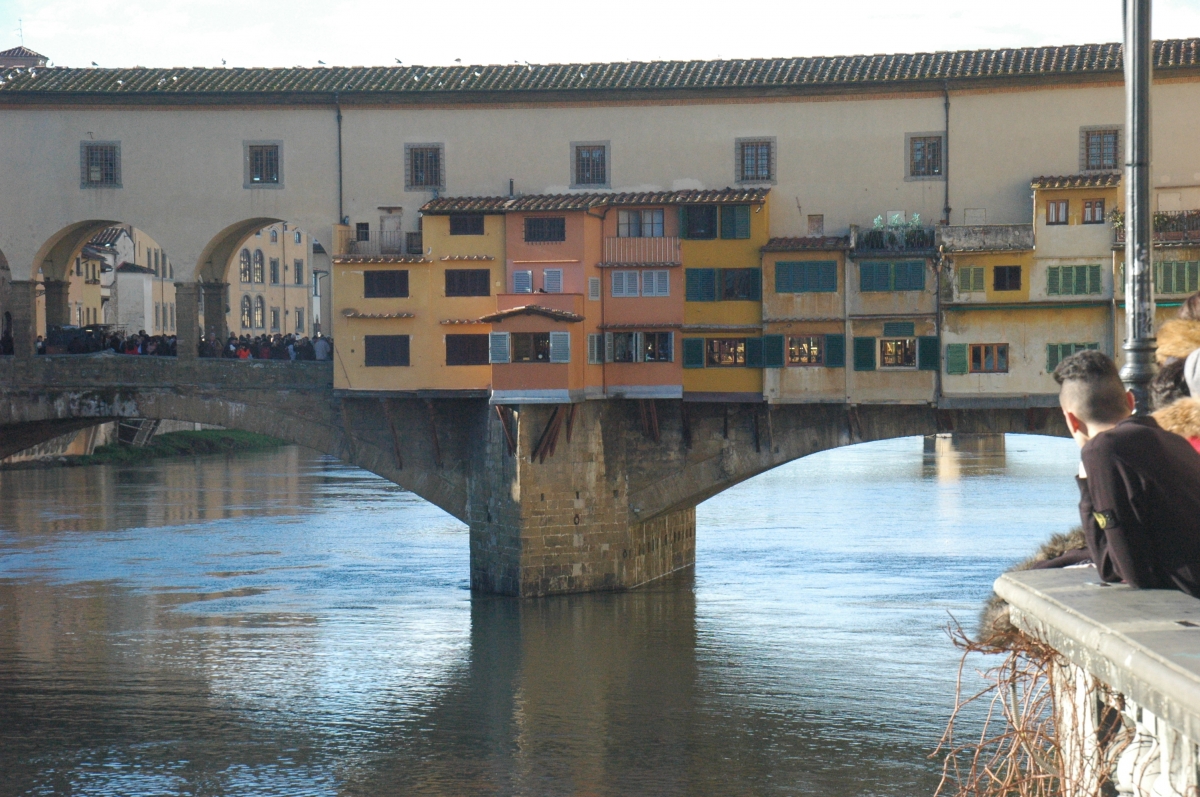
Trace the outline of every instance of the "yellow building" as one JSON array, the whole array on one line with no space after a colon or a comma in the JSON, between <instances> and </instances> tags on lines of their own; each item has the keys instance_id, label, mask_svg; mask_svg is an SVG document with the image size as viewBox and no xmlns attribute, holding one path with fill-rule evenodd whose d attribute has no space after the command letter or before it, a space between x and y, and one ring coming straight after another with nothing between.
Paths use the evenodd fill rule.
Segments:
<instances>
[{"instance_id":1,"label":"yellow building","mask_svg":"<svg viewBox=\"0 0 1200 797\"><path fill-rule=\"evenodd\" d=\"M442 211L426 214L421 221L423 254L355 253L356 244L371 244L368 237L348 242L343 235L340 253L333 256L333 296L332 335L336 345L335 389L430 396L486 395L491 387L491 369L488 358L489 325L477 320L497 309L496 296L505 290L505 216L498 212L457 212L448 206Z\"/></svg>"},{"instance_id":2,"label":"yellow building","mask_svg":"<svg viewBox=\"0 0 1200 797\"><path fill-rule=\"evenodd\" d=\"M229 285L227 329L234 335L293 334L304 336L312 334L313 322L311 315L312 274L311 269L311 240L306 233L284 222L271 225L256 232L230 257L226 280Z\"/></svg>"},{"instance_id":3,"label":"yellow building","mask_svg":"<svg viewBox=\"0 0 1200 797\"><path fill-rule=\"evenodd\" d=\"M720 203L682 206L680 215L681 259L684 269L685 295L683 334L683 388L685 401L763 401L763 323L761 250L769 240L770 221L769 188L755 188L722 195Z\"/></svg>"}]
</instances>

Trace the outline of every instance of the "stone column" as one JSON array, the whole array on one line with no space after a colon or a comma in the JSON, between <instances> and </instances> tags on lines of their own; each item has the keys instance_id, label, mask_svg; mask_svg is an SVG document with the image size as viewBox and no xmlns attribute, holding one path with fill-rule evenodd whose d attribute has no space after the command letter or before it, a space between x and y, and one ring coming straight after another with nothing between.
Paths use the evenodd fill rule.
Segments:
<instances>
[{"instance_id":1,"label":"stone column","mask_svg":"<svg viewBox=\"0 0 1200 797\"><path fill-rule=\"evenodd\" d=\"M201 290L197 283L176 283L175 290L176 301L177 359L195 359L198 355L200 329L199 312L199 298Z\"/></svg>"},{"instance_id":2,"label":"stone column","mask_svg":"<svg viewBox=\"0 0 1200 797\"><path fill-rule=\"evenodd\" d=\"M493 413L489 420L484 473L473 474L468 491L472 587L482 591L527 597L576 592L629 589L695 564L695 510L686 508L641 521L630 508L625 436L642 433L632 424L628 412L616 402L587 402L576 404L569 441L566 421L562 418L554 451L542 462L536 451L556 410L566 414L568 405L522 405L509 426L517 450L510 456L501 420Z\"/></svg>"},{"instance_id":3,"label":"stone column","mask_svg":"<svg viewBox=\"0 0 1200 797\"><path fill-rule=\"evenodd\" d=\"M68 325L72 323L68 298L69 281L44 280L45 296L46 320L47 329L54 326Z\"/></svg>"},{"instance_id":4,"label":"stone column","mask_svg":"<svg viewBox=\"0 0 1200 797\"><path fill-rule=\"evenodd\" d=\"M223 344L228 336L226 308L228 284L223 282L206 282L199 285L204 301L204 329L206 335L215 335Z\"/></svg>"},{"instance_id":5,"label":"stone column","mask_svg":"<svg viewBox=\"0 0 1200 797\"><path fill-rule=\"evenodd\" d=\"M19 358L33 358L36 353L37 324L36 315L36 291L39 283L32 280L26 281L14 281L10 283L11 312L13 324L14 354Z\"/></svg>"}]
</instances>

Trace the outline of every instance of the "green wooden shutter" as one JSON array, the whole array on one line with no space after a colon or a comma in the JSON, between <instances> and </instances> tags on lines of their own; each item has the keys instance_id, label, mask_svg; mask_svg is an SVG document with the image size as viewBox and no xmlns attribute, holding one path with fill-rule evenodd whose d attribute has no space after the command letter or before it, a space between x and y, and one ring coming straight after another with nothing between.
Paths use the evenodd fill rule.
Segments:
<instances>
[{"instance_id":1,"label":"green wooden shutter","mask_svg":"<svg viewBox=\"0 0 1200 797\"><path fill-rule=\"evenodd\" d=\"M939 366L940 342L938 336L923 336L918 339L918 370L938 370Z\"/></svg>"},{"instance_id":2,"label":"green wooden shutter","mask_svg":"<svg viewBox=\"0 0 1200 797\"><path fill-rule=\"evenodd\" d=\"M883 326L883 337L913 337L915 334L915 322L885 322Z\"/></svg>"},{"instance_id":3,"label":"green wooden shutter","mask_svg":"<svg viewBox=\"0 0 1200 797\"><path fill-rule=\"evenodd\" d=\"M844 368L846 351L845 342L845 335L841 334L825 335L825 342L824 363L826 367Z\"/></svg>"},{"instance_id":4,"label":"green wooden shutter","mask_svg":"<svg viewBox=\"0 0 1200 797\"><path fill-rule=\"evenodd\" d=\"M946 373L949 375L963 375L968 373L968 348L967 344L956 343L946 345Z\"/></svg>"},{"instance_id":5,"label":"green wooden shutter","mask_svg":"<svg viewBox=\"0 0 1200 797\"><path fill-rule=\"evenodd\" d=\"M1047 270L1047 295L1061 295L1061 271L1060 267L1049 267Z\"/></svg>"},{"instance_id":6,"label":"green wooden shutter","mask_svg":"<svg viewBox=\"0 0 1200 797\"><path fill-rule=\"evenodd\" d=\"M973 268L969 267L958 268L957 278L958 276L958 291L961 293L971 292L972 284Z\"/></svg>"},{"instance_id":7,"label":"green wooden shutter","mask_svg":"<svg viewBox=\"0 0 1200 797\"><path fill-rule=\"evenodd\" d=\"M685 299L690 302L701 301L700 294L700 269L685 269Z\"/></svg>"},{"instance_id":8,"label":"green wooden shutter","mask_svg":"<svg viewBox=\"0 0 1200 797\"><path fill-rule=\"evenodd\" d=\"M1189 294L1200 290L1200 261L1188 261L1187 266L1187 283L1186 290Z\"/></svg>"},{"instance_id":9,"label":"green wooden shutter","mask_svg":"<svg viewBox=\"0 0 1200 797\"><path fill-rule=\"evenodd\" d=\"M1098 294L1102 292L1101 281L1101 267L1098 265L1087 266L1088 284L1088 289L1087 293L1092 294Z\"/></svg>"},{"instance_id":10,"label":"green wooden shutter","mask_svg":"<svg viewBox=\"0 0 1200 797\"><path fill-rule=\"evenodd\" d=\"M714 269L685 269L685 295L686 301L696 302L703 301L716 301L716 273Z\"/></svg>"},{"instance_id":11,"label":"green wooden shutter","mask_svg":"<svg viewBox=\"0 0 1200 797\"><path fill-rule=\"evenodd\" d=\"M1085 276L1080 273L1078 268L1073 266L1069 266L1062 269L1063 274L1062 281L1062 293L1065 295L1075 295L1081 292L1080 277Z\"/></svg>"},{"instance_id":12,"label":"green wooden shutter","mask_svg":"<svg viewBox=\"0 0 1200 797\"><path fill-rule=\"evenodd\" d=\"M705 342L703 338L683 338L683 368L705 368Z\"/></svg>"},{"instance_id":13,"label":"green wooden shutter","mask_svg":"<svg viewBox=\"0 0 1200 797\"><path fill-rule=\"evenodd\" d=\"M816 290L823 292L837 292L837 266L836 262L829 261L817 263L817 285Z\"/></svg>"},{"instance_id":14,"label":"green wooden shutter","mask_svg":"<svg viewBox=\"0 0 1200 797\"><path fill-rule=\"evenodd\" d=\"M746 367L756 368L760 368L764 367L764 352L763 339L760 337L752 337L745 339L745 361Z\"/></svg>"},{"instance_id":15,"label":"green wooden shutter","mask_svg":"<svg viewBox=\"0 0 1200 797\"><path fill-rule=\"evenodd\" d=\"M873 291L875 279L874 277L876 264L872 263L859 263L860 279L860 292L866 292Z\"/></svg>"},{"instance_id":16,"label":"green wooden shutter","mask_svg":"<svg viewBox=\"0 0 1200 797\"><path fill-rule=\"evenodd\" d=\"M762 339L762 355L763 367L770 368L780 368L784 366L784 337L781 335L764 335Z\"/></svg>"},{"instance_id":17,"label":"green wooden shutter","mask_svg":"<svg viewBox=\"0 0 1200 797\"><path fill-rule=\"evenodd\" d=\"M909 270L910 263L905 262L900 262L892 265L893 273L893 290L898 291L907 291L913 289L910 287Z\"/></svg>"},{"instance_id":18,"label":"green wooden shutter","mask_svg":"<svg viewBox=\"0 0 1200 797\"><path fill-rule=\"evenodd\" d=\"M736 220L732 211L732 206L719 206L719 237L723 239L734 239L736 231Z\"/></svg>"},{"instance_id":19,"label":"green wooden shutter","mask_svg":"<svg viewBox=\"0 0 1200 797\"><path fill-rule=\"evenodd\" d=\"M762 295L762 280L761 269L755 268L750 270L750 299L756 301L761 301Z\"/></svg>"},{"instance_id":20,"label":"green wooden shutter","mask_svg":"<svg viewBox=\"0 0 1200 797\"><path fill-rule=\"evenodd\" d=\"M855 337L853 341L854 357L854 371L874 371L876 367L876 337Z\"/></svg>"},{"instance_id":21,"label":"green wooden shutter","mask_svg":"<svg viewBox=\"0 0 1200 797\"><path fill-rule=\"evenodd\" d=\"M909 290L918 291L925 291L925 282L926 270L924 261L915 261L909 263L909 282L910 286Z\"/></svg>"},{"instance_id":22,"label":"green wooden shutter","mask_svg":"<svg viewBox=\"0 0 1200 797\"><path fill-rule=\"evenodd\" d=\"M688 220L687 205L682 205L678 208L679 216L679 235L681 239L685 239L689 238L688 231Z\"/></svg>"},{"instance_id":23,"label":"green wooden shutter","mask_svg":"<svg viewBox=\"0 0 1200 797\"><path fill-rule=\"evenodd\" d=\"M740 239L749 239L751 234L751 209L749 205L741 205L733 207L735 218L735 238Z\"/></svg>"},{"instance_id":24,"label":"green wooden shutter","mask_svg":"<svg viewBox=\"0 0 1200 797\"><path fill-rule=\"evenodd\" d=\"M1047 349L1047 363L1046 372L1051 375L1062 359L1062 346L1059 344L1048 344Z\"/></svg>"},{"instance_id":25,"label":"green wooden shutter","mask_svg":"<svg viewBox=\"0 0 1200 797\"><path fill-rule=\"evenodd\" d=\"M776 262L775 267L775 293L792 293L797 291L796 282L796 274L799 264L790 262Z\"/></svg>"}]
</instances>

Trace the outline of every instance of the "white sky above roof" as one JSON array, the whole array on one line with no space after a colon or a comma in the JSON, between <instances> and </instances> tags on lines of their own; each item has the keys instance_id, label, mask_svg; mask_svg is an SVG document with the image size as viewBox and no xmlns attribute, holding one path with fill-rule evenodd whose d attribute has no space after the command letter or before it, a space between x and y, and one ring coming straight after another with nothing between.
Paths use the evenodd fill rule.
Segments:
<instances>
[{"instance_id":1,"label":"white sky above roof","mask_svg":"<svg viewBox=\"0 0 1200 797\"><path fill-rule=\"evenodd\" d=\"M1119 41L1122 37L1120 0L1002 0L916 4L899 0L759 0L755 3L679 2L594 4L549 0L458 0L452 3L399 0L0 0L0 50L20 44L17 20L23 20L24 44L62 66L220 66L223 58L229 66L395 65L397 58L406 64L449 65L459 59L465 64L697 59L834 55L974 49ZM1200 0L1155 0L1154 37L1179 38L1200 36Z\"/></svg>"}]
</instances>

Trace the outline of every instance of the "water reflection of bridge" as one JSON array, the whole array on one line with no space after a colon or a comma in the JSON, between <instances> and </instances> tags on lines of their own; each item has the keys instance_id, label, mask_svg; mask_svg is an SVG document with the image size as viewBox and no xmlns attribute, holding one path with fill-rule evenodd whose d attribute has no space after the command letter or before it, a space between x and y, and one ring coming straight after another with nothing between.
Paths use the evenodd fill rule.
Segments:
<instances>
[{"instance_id":1,"label":"water reflection of bridge","mask_svg":"<svg viewBox=\"0 0 1200 797\"><path fill-rule=\"evenodd\" d=\"M908 404L752 404L655 402L657 425L648 430L641 402L613 400L572 405L521 405L499 414L482 399L427 398L408 394L383 398L334 395L329 363L63 356L30 359L0 358L0 457L70 431L123 417L193 421L267 434L338 457L399 484L471 526L471 578L474 588L506 594L530 595L629 588L693 564L696 504L754 475L815 452L860 442L932 434L1065 433L1058 411L1011 402L960 410ZM566 429L550 452L540 445L550 427Z\"/></svg>"}]
</instances>

